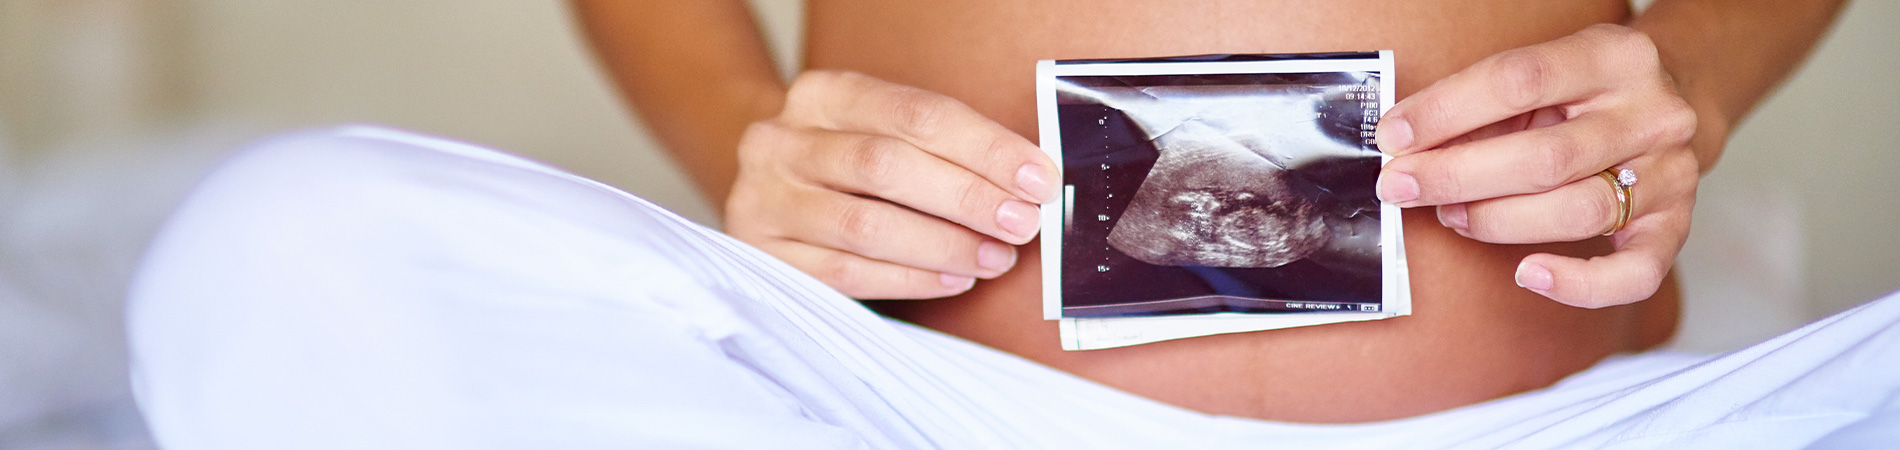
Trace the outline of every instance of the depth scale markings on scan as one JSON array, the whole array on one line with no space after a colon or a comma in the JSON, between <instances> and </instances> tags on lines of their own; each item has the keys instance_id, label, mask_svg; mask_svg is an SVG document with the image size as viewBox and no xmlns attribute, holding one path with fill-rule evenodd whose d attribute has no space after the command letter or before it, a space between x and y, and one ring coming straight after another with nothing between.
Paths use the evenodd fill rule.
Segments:
<instances>
[{"instance_id":1,"label":"depth scale markings on scan","mask_svg":"<svg viewBox=\"0 0 1900 450\"><path fill-rule=\"evenodd\" d=\"M1065 350L1109 348L1189 337L1397 317L1412 312L1398 207L1377 200L1374 187L1380 166L1387 160L1373 141L1378 120L1392 102L1392 53L1385 52L1199 56L1119 60L1041 61L1037 69L1037 98L1042 148L1063 166L1062 207L1043 209L1043 318L1059 321Z\"/></svg>"}]
</instances>

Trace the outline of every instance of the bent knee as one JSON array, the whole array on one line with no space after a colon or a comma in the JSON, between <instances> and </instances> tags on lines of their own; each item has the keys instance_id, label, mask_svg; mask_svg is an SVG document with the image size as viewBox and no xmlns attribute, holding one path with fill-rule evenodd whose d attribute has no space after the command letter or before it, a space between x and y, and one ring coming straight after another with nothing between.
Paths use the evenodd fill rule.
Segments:
<instances>
[{"instance_id":1,"label":"bent knee","mask_svg":"<svg viewBox=\"0 0 1900 450\"><path fill-rule=\"evenodd\" d=\"M448 155L438 146L430 145L431 139L398 131L366 126L345 126L284 133L266 138L243 147L212 172L193 194L192 198L235 196L250 198L267 198L269 202L317 201L360 190L350 188L371 185L388 186L412 179L415 171L428 169ZM416 136L413 141L396 140L385 136ZM499 155L496 151L476 150Z\"/></svg>"}]
</instances>

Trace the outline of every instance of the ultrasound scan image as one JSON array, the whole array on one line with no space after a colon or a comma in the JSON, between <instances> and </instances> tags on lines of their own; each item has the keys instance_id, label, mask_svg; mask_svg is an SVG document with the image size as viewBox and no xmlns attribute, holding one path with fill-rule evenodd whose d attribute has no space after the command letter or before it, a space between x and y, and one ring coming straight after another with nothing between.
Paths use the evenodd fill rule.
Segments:
<instances>
[{"instance_id":1,"label":"ultrasound scan image","mask_svg":"<svg viewBox=\"0 0 1900 450\"><path fill-rule=\"evenodd\" d=\"M1218 312L1376 311L1380 300L1379 204L1373 191L1381 159L1370 138L1377 120L1379 75L1366 72L1058 77L1057 100L1067 189L1063 235L1063 316L1068 317L1108 317Z\"/></svg>"},{"instance_id":2,"label":"ultrasound scan image","mask_svg":"<svg viewBox=\"0 0 1900 450\"><path fill-rule=\"evenodd\" d=\"M1216 128L1195 120L1178 126L1155 140L1159 157L1107 239L1111 247L1144 262L1154 265L1228 267L1278 267L1305 257L1323 245L1327 237L1325 226L1319 219L1315 203L1294 192L1296 181L1283 169L1246 146L1223 136Z\"/></svg>"}]
</instances>

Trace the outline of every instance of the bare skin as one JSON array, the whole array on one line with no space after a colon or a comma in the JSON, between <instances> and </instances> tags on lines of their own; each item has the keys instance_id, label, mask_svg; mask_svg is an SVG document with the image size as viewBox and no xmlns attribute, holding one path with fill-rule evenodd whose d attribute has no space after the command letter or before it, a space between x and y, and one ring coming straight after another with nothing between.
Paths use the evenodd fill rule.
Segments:
<instances>
[{"instance_id":1,"label":"bare skin","mask_svg":"<svg viewBox=\"0 0 1900 450\"><path fill-rule=\"evenodd\" d=\"M1665 275L1685 235L1698 172L1714 165L1729 128L1803 56L1839 7L1833 2L1712 7L1692 0L1664 1L1634 19L1625 3L1605 0L1380 2L1372 0L1164 2L887 2L815 0L807 5L806 69L827 69L787 86L775 83L755 32L728 2L575 2L599 50L635 106L710 194L728 193L728 230L857 298L948 298L867 303L885 314L950 333L1149 398L1208 413L1305 422L1349 422L1388 419L1433 412L1546 386L1609 355L1658 346L1674 332L1678 307L1676 282ZM1054 323L1040 320L1038 248L999 216L995 205L1040 203L1048 195L1021 175L1054 166L1034 151L1033 61L1043 59L1360 50L1395 49L1400 98L1431 91L1389 113L1411 124L1405 137L1393 137L1381 124L1382 149L1397 157L1381 180L1381 196L1403 205L1416 315L1399 319L1186 339L1118 349L1072 352L1059 350ZM1656 200L1618 237L1584 239L1607 228L1596 215L1560 214L1609 195L1607 185L1586 175L1620 162L1664 181L1642 185ZM1567 75L1539 85L1538 102L1490 108L1485 100L1503 89L1494 55L1547 43L1536 56L1569 74L1613 67L1593 79ZM1477 183L1510 176L1471 169L1518 140L1562 134L1575 145L1572 167L1529 168L1558 179ZM910 99L911 88L943 95L949 131L922 133L877 120L852 93L889 91ZM941 180L941 186L989 186L954 197L911 192L823 161L861 161L864 153L827 150L879 148L878 154L920 154L912 180ZM1388 187L1395 171L1417 179L1410 192ZM1618 117L1632 124L1590 131L1588 124ZM672 32L708 37L655 43ZM1584 30L1602 22L1634 27ZM1620 133L1646 136L1640 141L1615 140Z\"/></svg>"}]
</instances>

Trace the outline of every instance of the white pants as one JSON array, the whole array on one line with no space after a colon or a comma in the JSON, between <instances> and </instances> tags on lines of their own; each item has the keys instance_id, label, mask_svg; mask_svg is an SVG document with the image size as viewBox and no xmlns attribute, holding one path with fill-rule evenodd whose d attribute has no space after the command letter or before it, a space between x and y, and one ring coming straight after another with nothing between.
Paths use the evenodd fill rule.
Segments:
<instances>
[{"instance_id":1,"label":"white pants","mask_svg":"<svg viewBox=\"0 0 1900 450\"><path fill-rule=\"evenodd\" d=\"M1205 415L1149 401L969 342L884 319L776 259L609 187L489 150L384 129L352 127L287 135L255 145L227 161L181 206L146 256L129 307L135 388L159 443L168 449L1001 448L1798 448L1814 445L1843 448L1900 444L1900 301L1890 296L1741 351L1714 357L1661 353L1616 357L1551 388L1416 418L1354 425L1304 425Z\"/></svg>"}]
</instances>

